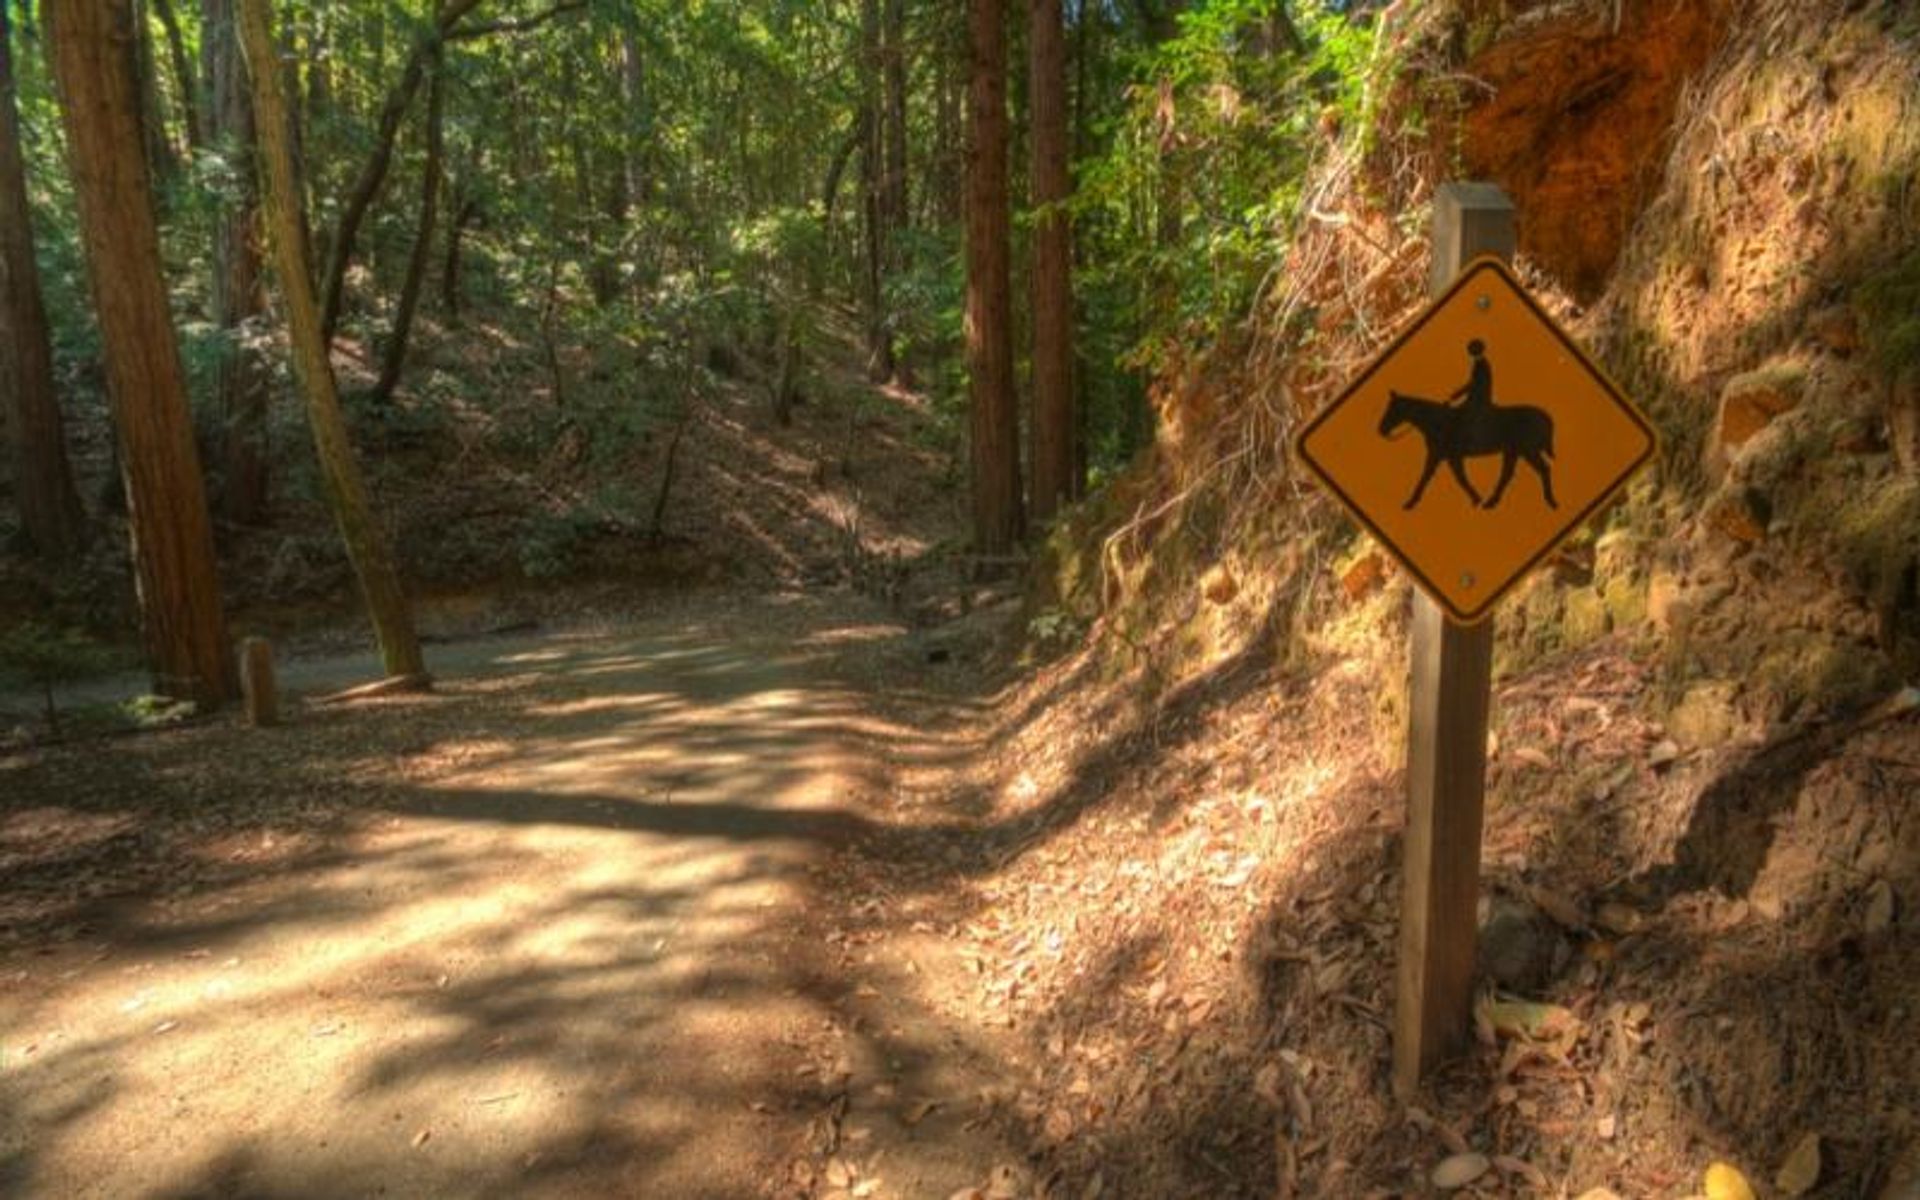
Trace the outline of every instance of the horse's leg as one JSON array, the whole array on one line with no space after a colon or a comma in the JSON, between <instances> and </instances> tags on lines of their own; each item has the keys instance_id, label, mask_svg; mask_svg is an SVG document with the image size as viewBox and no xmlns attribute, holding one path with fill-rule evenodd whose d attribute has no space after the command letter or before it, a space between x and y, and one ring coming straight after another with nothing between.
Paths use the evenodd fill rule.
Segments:
<instances>
[{"instance_id":1,"label":"horse's leg","mask_svg":"<svg viewBox=\"0 0 1920 1200\"><path fill-rule=\"evenodd\" d=\"M1540 477L1545 501L1549 508L1557 509L1558 505L1553 493L1551 474L1551 466L1540 452L1536 450L1526 456L1528 463Z\"/></svg>"},{"instance_id":2,"label":"horse's leg","mask_svg":"<svg viewBox=\"0 0 1920 1200\"><path fill-rule=\"evenodd\" d=\"M1464 469L1462 457L1456 455L1446 460L1451 472L1475 506L1481 504L1481 498Z\"/></svg>"},{"instance_id":3,"label":"horse's leg","mask_svg":"<svg viewBox=\"0 0 1920 1200\"><path fill-rule=\"evenodd\" d=\"M1403 505L1403 509L1411 509L1417 505L1424 493L1431 479L1438 469L1440 457L1429 449L1427 460L1421 476L1411 496Z\"/></svg>"},{"instance_id":4,"label":"horse's leg","mask_svg":"<svg viewBox=\"0 0 1920 1200\"><path fill-rule=\"evenodd\" d=\"M1497 506L1508 487L1516 469L1516 456L1512 451L1503 452L1502 469L1494 491L1483 506L1490 509Z\"/></svg>"}]
</instances>

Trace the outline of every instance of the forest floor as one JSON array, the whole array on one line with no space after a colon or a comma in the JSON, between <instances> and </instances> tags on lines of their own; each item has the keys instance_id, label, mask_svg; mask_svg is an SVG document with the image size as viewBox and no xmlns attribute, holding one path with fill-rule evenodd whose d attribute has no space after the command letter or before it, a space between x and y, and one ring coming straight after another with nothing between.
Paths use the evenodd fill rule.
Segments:
<instances>
[{"instance_id":1,"label":"forest floor","mask_svg":"<svg viewBox=\"0 0 1920 1200\"><path fill-rule=\"evenodd\" d=\"M876 903L831 866L830 852L939 866L942 831L898 819L892 770L954 753L941 734L970 716L961 696L926 692L926 640L857 598L755 602L705 594L625 625L440 647L436 693L347 705L294 704L288 725L259 732L232 720L4 760L0 822L0 1193L27 1195L870 1195L948 1195L1021 1158L977 1108L1008 1067L993 1038L934 1018L956 960L931 932L901 928L877 950ZM317 688L365 676L363 659L305 663L299 677Z\"/></svg>"},{"instance_id":2,"label":"forest floor","mask_svg":"<svg viewBox=\"0 0 1920 1200\"><path fill-rule=\"evenodd\" d=\"M0 1194L38 1196L522 1196L1071 1198L1431 1195L1440 1169L1478 1196L1692 1196L1715 1159L1735 1163L1769 1195L1920 1196L1920 1043L1907 1035L1920 1001L1920 692L1907 687L1865 711L1810 710L1785 727L1746 728L1714 694L1662 723L1669 679L1654 646L1618 634L1497 681L1484 863L1483 998L1472 1045L1407 1106L1385 1086L1399 874L1396 688L1403 589L1351 605L1304 658L1258 633L1176 677L1096 636L1050 662L1012 664L1026 614L1008 590L967 585L953 555L953 471L924 398L867 384L835 359L789 430L774 429L751 379L719 385L690 419L665 536L634 536L631 508L596 508L597 470L659 480L663 438L609 459L491 456L454 419L380 468L408 534L449 567L419 608L439 686L432 694L321 704L374 667L317 599L245 614L238 628L281 637L288 723L254 731L229 714L138 733L78 720L64 742L16 732L0 742ZM477 547L549 551L527 509L547 503L587 579L462 587ZM240 546L259 584L291 581L324 593L340 567L284 534ZM82 708L138 687L112 678L66 692ZM33 696L0 696L9 724L31 725ZM433 455L463 463L458 486L437 487ZM1816 1191L1777 1183L1805 1169L1812 1137Z\"/></svg>"}]
</instances>

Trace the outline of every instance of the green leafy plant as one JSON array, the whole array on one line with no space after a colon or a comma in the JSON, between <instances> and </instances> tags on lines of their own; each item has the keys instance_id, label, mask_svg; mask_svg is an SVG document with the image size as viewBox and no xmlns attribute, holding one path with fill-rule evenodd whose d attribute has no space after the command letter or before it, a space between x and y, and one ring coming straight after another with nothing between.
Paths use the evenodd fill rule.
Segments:
<instances>
[{"instance_id":1,"label":"green leafy plant","mask_svg":"<svg viewBox=\"0 0 1920 1200\"><path fill-rule=\"evenodd\" d=\"M59 717L55 694L56 686L96 676L114 666L110 651L81 631L61 628L30 620L0 636L0 668L42 691L45 716L50 728L58 735Z\"/></svg>"}]
</instances>

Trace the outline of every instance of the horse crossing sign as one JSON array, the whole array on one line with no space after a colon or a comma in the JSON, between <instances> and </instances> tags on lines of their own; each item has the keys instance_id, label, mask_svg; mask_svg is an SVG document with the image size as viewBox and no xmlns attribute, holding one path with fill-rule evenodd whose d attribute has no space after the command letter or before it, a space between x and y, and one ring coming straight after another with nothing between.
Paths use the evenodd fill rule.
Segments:
<instances>
[{"instance_id":1,"label":"horse crossing sign","mask_svg":"<svg viewBox=\"0 0 1920 1200\"><path fill-rule=\"evenodd\" d=\"M1657 439L1647 420L1563 330L1542 310L1498 258L1477 258L1435 302L1297 436L1297 454L1456 622L1471 624L1487 616L1495 602L1603 504L1653 453Z\"/></svg>"}]
</instances>

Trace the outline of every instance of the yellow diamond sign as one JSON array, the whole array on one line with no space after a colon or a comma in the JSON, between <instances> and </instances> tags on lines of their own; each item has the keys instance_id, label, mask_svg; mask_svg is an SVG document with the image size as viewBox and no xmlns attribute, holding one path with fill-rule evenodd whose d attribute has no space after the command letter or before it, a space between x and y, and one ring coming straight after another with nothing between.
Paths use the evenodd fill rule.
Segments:
<instances>
[{"instance_id":1,"label":"yellow diamond sign","mask_svg":"<svg viewBox=\"0 0 1920 1200\"><path fill-rule=\"evenodd\" d=\"M1487 615L1496 601L1604 503L1652 456L1657 440L1648 421L1566 333L1554 323L1497 258L1476 259L1440 297L1297 436L1298 455L1455 621L1472 624Z\"/></svg>"}]
</instances>

